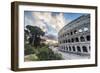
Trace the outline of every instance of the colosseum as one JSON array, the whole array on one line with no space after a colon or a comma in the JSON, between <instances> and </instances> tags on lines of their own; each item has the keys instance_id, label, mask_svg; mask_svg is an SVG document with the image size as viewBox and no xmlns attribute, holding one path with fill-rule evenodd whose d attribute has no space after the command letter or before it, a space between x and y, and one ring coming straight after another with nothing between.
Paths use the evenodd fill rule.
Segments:
<instances>
[{"instance_id":1,"label":"colosseum","mask_svg":"<svg viewBox=\"0 0 100 73\"><path fill-rule=\"evenodd\" d=\"M86 56L84 57L90 58L90 52L91 48L90 43L90 14L85 14L72 21L66 25L59 31L58 35L59 47L59 51L66 53L77 55L82 56Z\"/></svg>"}]
</instances>

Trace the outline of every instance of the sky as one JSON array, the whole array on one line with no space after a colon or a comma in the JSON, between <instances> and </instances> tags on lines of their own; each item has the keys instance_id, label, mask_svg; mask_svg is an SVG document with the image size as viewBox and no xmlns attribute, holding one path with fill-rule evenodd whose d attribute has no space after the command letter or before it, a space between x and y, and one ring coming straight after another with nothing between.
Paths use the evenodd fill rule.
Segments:
<instances>
[{"instance_id":1,"label":"sky","mask_svg":"<svg viewBox=\"0 0 100 73\"><path fill-rule=\"evenodd\" d=\"M61 29L62 28L70 22L84 14L80 13L69 13L65 12L67 13L57 12L44 12L30 11L24 11L24 20L25 26L30 25L40 27L45 33L45 37L47 37L49 39L57 41L58 39L57 40L58 36L58 33Z\"/></svg>"}]
</instances>

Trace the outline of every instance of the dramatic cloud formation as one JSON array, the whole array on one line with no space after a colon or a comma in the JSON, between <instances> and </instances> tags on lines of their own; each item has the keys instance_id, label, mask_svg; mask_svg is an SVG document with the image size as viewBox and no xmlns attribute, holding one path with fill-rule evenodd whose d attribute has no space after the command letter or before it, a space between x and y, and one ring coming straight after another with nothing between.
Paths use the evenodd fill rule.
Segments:
<instances>
[{"instance_id":1,"label":"dramatic cloud formation","mask_svg":"<svg viewBox=\"0 0 100 73\"><path fill-rule=\"evenodd\" d=\"M57 41L58 35L58 33L60 29L71 21L72 21L72 18L70 19L66 17L70 15L67 15L64 13L48 12L37 12L25 11L25 26L28 25L37 26L41 28L45 33L45 37L48 37L46 38L51 39Z\"/></svg>"},{"instance_id":2,"label":"dramatic cloud formation","mask_svg":"<svg viewBox=\"0 0 100 73\"><path fill-rule=\"evenodd\" d=\"M43 30L48 31L49 28L53 29L57 32L66 24L71 20L65 20L63 13L61 13L53 15L53 13L49 12L32 12L32 14L34 17L34 24L41 27ZM48 29L47 30L47 28L48 28Z\"/></svg>"}]
</instances>

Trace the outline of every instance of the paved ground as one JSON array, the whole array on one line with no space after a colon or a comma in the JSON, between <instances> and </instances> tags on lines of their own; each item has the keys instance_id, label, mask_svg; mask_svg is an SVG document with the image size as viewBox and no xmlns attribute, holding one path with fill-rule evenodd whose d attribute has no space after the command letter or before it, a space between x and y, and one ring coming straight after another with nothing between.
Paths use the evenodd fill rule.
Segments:
<instances>
[{"instance_id":1,"label":"paved ground","mask_svg":"<svg viewBox=\"0 0 100 73\"><path fill-rule=\"evenodd\" d=\"M69 60L74 59L85 59L90 57L87 56L82 56L75 54L70 53L62 52L58 50L58 47L53 48L55 47L50 47L50 50L51 48L54 53L58 53L61 54L63 59Z\"/></svg>"}]
</instances>

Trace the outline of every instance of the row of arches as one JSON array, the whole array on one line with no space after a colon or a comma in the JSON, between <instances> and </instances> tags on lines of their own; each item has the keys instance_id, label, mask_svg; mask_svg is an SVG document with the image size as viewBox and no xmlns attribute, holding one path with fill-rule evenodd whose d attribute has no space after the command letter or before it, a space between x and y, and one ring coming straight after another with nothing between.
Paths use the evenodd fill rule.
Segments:
<instances>
[{"instance_id":1,"label":"row of arches","mask_svg":"<svg viewBox=\"0 0 100 73\"><path fill-rule=\"evenodd\" d=\"M89 31L89 28L85 27L82 29L77 29L76 31L76 29L64 34L59 37L62 38L63 38L67 36L72 35L83 32Z\"/></svg>"},{"instance_id":2,"label":"row of arches","mask_svg":"<svg viewBox=\"0 0 100 73\"><path fill-rule=\"evenodd\" d=\"M87 37L81 36L78 38L79 37L68 39L67 39L60 41L60 45L62 43L70 43L77 42L81 42L90 41L90 35L85 36Z\"/></svg>"},{"instance_id":3,"label":"row of arches","mask_svg":"<svg viewBox=\"0 0 100 73\"><path fill-rule=\"evenodd\" d=\"M61 47L63 51L76 52L81 52L79 53L84 52L88 53L90 49L90 46L80 46L82 47L78 46L63 46ZM88 50L88 48L89 48L89 49Z\"/></svg>"}]
</instances>

